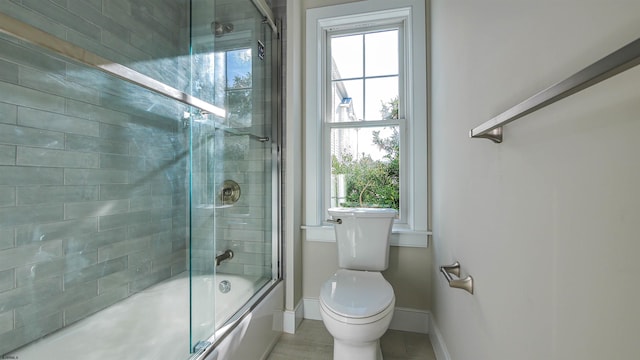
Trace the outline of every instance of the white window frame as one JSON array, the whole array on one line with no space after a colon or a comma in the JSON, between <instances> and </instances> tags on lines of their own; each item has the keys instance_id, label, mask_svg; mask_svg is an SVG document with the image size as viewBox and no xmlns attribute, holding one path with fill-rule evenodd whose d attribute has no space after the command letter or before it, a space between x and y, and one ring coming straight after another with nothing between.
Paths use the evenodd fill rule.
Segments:
<instances>
[{"instance_id":1,"label":"white window frame","mask_svg":"<svg viewBox=\"0 0 640 360\"><path fill-rule=\"evenodd\" d=\"M370 33L397 29L399 37L398 60L398 78L399 118L386 120L378 119L361 119L351 122L340 122L328 121L335 109L331 108L332 103L329 99L331 93L332 81L331 76L325 76L325 81L322 88L325 108L323 115L323 139L322 144L323 164L323 174L324 189L322 201L322 208L329 208L326 204L330 201L331 183L331 159L330 138L332 130L344 128L351 129L373 127L397 127L399 132L400 155L405 153L407 148L406 131L406 92L404 88L405 79L404 60L404 29L403 18L392 17L386 21L378 21L374 25L358 26L361 24L353 24L345 29L341 27L337 29L328 29L324 31L326 38L326 51L324 51L324 74L331 74L330 39L335 36L363 33ZM402 224L407 225L406 215L408 211L405 202L401 200L399 212L400 219L395 221L396 227ZM406 178L408 166L406 166L404 156L400 156L400 179ZM407 195L406 187L400 186L400 199L405 199ZM362 76L363 81L367 77L364 72ZM366 91L366 87L362 90Z\"/></svg>"},{"instance_id":2,"label":"white window frame","mask_svg":"<svg viewBox=\"0 0 640 360\"><path fill-rule=\"evenodd\" d=\"M358 25L374 26L402 23L404 54L401 59L406 75L400 82L400 93L405 94L405 123L401 129L401 203L403 218L395 223L392 232L392 245L399 246L426 247L428 243L428 232L427 112L427 81L425 0L367 0L358 2L307 10L306 18L305 155L305 220L306 240L311 241L335 241L333 227L324 221L328 216L325 207L328 174L331 170L327 168L324 147L326 133L323 125L327 75L326 55L328 33L343 29L356 29Z\"/></svg>"}]
</instances>

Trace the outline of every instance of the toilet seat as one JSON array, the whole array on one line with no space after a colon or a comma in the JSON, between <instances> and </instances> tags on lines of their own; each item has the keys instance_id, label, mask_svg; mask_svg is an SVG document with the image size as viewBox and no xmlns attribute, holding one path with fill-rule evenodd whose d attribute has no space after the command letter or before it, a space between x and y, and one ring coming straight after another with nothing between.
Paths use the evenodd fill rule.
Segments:
<instances>
[{"instance_id":1,"label":"toilet seat","mask_svg":"<svg viewBox=\"0 0 640 360\"><path fill-rule=\"evenodd\" d=\"M319 298L321 306L329 316L340 322L352 324L365 324L377 321L388 315L393 309L395 297L392 287L379 272L371 272L340 269L324 283L321 289Z\"/></svg>"}]
</instances>

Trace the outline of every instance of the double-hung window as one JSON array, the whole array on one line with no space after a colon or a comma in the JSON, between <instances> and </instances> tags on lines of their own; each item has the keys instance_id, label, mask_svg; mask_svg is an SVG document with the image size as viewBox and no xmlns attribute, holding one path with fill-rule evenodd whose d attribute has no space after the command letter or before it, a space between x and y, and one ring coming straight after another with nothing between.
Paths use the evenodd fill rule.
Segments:
<instances>
[{"instance_id":1,"label":"double-hung window","mask_svg":"<svg viewBox=\"0 0 640 360\"><path fill-rule=\"evenodd\" d=\"M364 29L349 29L345 31L327 32L326 82L324 86L325 94L323 124L323 146L324 164L330 164L324 183L328 187L324 192L330 194L329 207L390 207L399 211L399 219L403 218L404 212L400 207L401 155L404 151L405 97L400 91L404 73L400 68L401 60L399 23L382 27L377 26Z\"/></svg>"},{"instance_id":2,"label":"double-hung window","mask_svg":"<svg viewBox=\"0 0 640 360\"><path fill-rule=\"evenodd\" d=\"M306 97L305 173L306 195L305 200L307 240L332 240L332 233L326 225L327 209L331 207L390 207L399 211L393 230L392 245L427 246L427 178L427 144L425 8L424 0L402 0L396 1L368 0L354 3L307 10Z\"/></svg>"}]
</instances>

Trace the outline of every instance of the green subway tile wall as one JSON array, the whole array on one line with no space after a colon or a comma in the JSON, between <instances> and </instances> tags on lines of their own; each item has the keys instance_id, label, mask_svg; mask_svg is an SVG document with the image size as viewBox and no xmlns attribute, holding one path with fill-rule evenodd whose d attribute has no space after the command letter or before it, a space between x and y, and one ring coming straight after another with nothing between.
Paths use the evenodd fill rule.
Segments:
<instances>
[{"instance_id":1,"label":"green subway tile wall","mask_svg":"<svg viewBox=\"0 0 640 360\"><path fill-rule=\"evenodd\" d=\"M0 353L4 354L105 308L145 288L186 270L188 209L187 182L188 139L179 122L186 106L153 94L99 72L44 54L40 50L3 35L0 44ZM122 0L116 1L84 0L64 1L34 0L8 1L0 1L0 11L67 41L184 91L189 85L189 55L188 2L169 0L147 1Z\"/></svg>"}]
</instances>

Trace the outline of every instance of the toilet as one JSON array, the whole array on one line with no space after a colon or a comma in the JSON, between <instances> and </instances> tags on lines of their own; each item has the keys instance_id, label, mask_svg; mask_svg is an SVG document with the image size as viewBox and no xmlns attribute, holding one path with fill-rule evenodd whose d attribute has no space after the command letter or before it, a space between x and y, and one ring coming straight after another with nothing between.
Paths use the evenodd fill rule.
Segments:
<instances>
[{"instance_id":1,"label":"toilet","mask_svg":"<svg viewBox=\"0 0 640 360\"><path fill-rule=\"evenodd\" d=\"M356 359L361 360L382 360L379 340L388 328L392 318L395 302L395 297L393 289L380 272L388 268L389 244L392 226L397 213L395 209L363 208L330 208L328 211L334 224L338 251L338 262L339 268L321 287L319 299L321 317L325 326L334 339L334 360Z\"/></svg>"}]
</instances>

